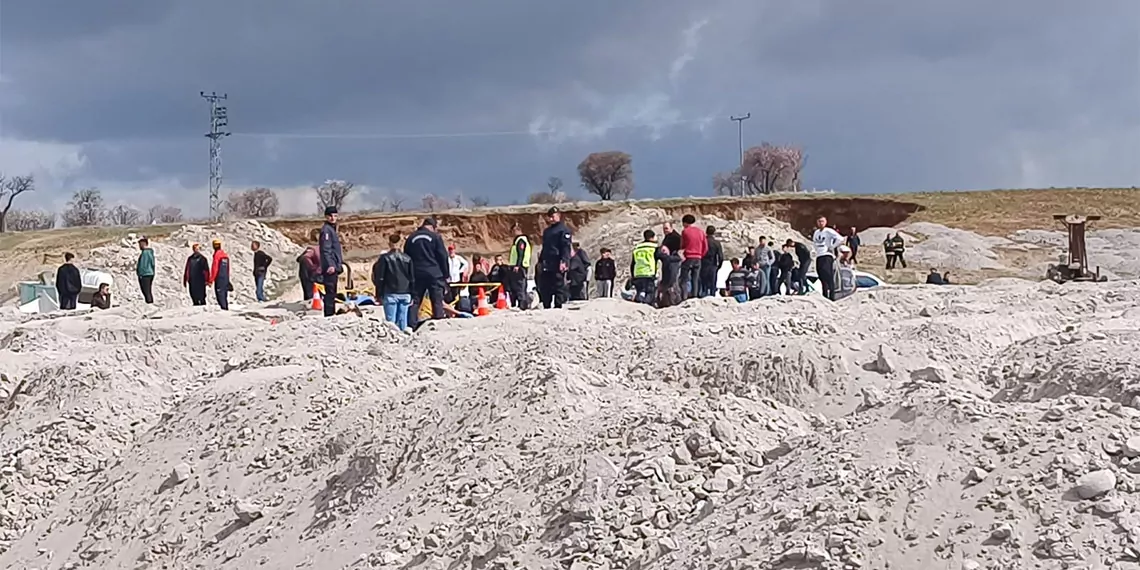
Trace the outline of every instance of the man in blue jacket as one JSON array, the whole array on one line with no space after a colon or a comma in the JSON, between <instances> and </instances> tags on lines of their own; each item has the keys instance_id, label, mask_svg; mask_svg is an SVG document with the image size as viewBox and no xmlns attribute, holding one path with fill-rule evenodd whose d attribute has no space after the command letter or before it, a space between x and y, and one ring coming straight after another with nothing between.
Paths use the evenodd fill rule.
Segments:
<instances>
[{"instance_id":1,"label":"man in blue jacket","mask_svg":"<svg viewBox=\"0 0 1140 570\"><path fill-rule=\"evenodd\" d=\"M407 238L403 251L411 258L413 266L413 298L411 306L417 309L409 312L409 327L415 328L418 317L418 308L425 295L429 296L434 320L446 317L443 306L444 290L450 270L448 253L442 238L437 232L438 224L434 218L426 218L420 227Z\"/></svg>"},{"instance_id":2,"label":"man in blue jacket","mask_svg":"<svg viewBox=\"0 0 1140 570\"><path fill-rule=\"evenodd\" d=\"M571 257L572 241L572 232L561 219L560 209L552 206L547 212L548 226L542 236L542 248L539 259L539 271L537 276L539 293L543 307L549 309L552 305L556 308L561 308L568 298L568 290L566 277Z\"/></svg>"},{"instance_id":3,"label":"man in blue jacket","mask_svg":"<svg viewBox=\"0 0 1140 570\"><path fill-rule=\"evenodd\" d=\"M321 229L319 240L321 271L324 289L324 315L327 317L335 315L339 275L343 270L343 253L337 230L337 217L338 209L334 206L327 206L324 211L326 220Z\"/></svg>"}]
</instances>

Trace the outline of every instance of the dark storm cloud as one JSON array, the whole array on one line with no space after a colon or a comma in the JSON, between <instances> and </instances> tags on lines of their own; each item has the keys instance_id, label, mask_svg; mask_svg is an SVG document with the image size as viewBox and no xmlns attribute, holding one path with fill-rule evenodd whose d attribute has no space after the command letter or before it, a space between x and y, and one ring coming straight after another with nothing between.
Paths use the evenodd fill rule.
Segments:
<instances>
[{"instance_id":1,"label":"dark storm cloud","mask_svg":"<svg viewBox=\"0 0 1140 570\"><path fill-rule=\"evenodd\" d=\"M621 148L633 153L640 194L707 194L712 171L731 169L736 155L735 129L727 114L752 111L746 127L748 141L798 142L810 153L807 184L861 192L954 187L1132 183L1140 174L1135 158L1140 149L1140 4L1124 0L860 1L655 0L552 2L509 0L471 4L429 0L412 3L239 0L66 2L6 2L0 9L0 108L5 136L54 143L12 151L75 186L87 179L111 188L161 181L171 199L184 199L185 189L204 186L206 105L196 96L200 90L229 91L232 129L238 134L465 133L475 131L542 131L537 135L425 139L233 137L226 141L226 173L230 185L303 186L329 178L348 178L376 187L490 195L502 202L523 198L552 174L572 182L576 162L590 150Z\"/></svg>"}]
</instances>

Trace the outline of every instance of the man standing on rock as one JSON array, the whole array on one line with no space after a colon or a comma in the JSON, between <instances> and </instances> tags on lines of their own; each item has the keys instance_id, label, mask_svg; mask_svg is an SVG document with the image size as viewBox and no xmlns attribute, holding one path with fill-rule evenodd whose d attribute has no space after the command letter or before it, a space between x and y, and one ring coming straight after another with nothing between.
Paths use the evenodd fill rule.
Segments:
<instances>
[{"instance_id":1,"label":"man standing on rock","mask_svg":"<svg viewBox=\"0 0 1140 570\"><path fill-rule=\"evenodd\" d=\"M716 227L709 225L706 230L706 236L707 250L701 262L701 289L700 296L705 297L715 295L717 291L717 277L724 260L723 248L716 238Z\"/></svg>"},{"instance_id":2,"label":"man standing on rock","mask_svg":"<svg viewBox=\"0 0 1140 570\"><path fill-rule=\"evenodd\" d=\"M827 218L821 215L817 220L817 229L813 232L812 240L815 251L817 276L821 286L821 291L824 297L830 300L835 300L836 287L835 252L844 240L836 230L827 226Z\"/></svg>"},{"instance_id":3,"label":"man standing on rock","mask_svg":"<svg viewBox=\"0 0 1140 570\"><path fill-rule=\"evenodd\" d=\"M253 275L255 279L255 292L258 302L267 302L267 297L265 291L265 281L269 265L272 263L272 258L267 254L261 250L259 241L255 240L251 242L251 249L253 252Z\"/></svg>"},{"instance_id":4,"label":"man standing on rock","mask_svg":"<svg viewBox=\"0 0 1140 570\"><path fill-rule=\"evenodd\" d=\"M429 300L433 319L441 319L446 317L444 306L444 288L450 272L450 262L448 252L441 237L437 232L437 221L433 218L426 218L420 227L407 238L404 247L404 253L410 257L413 267L413 292L412 307L420 308L426 296ZM414 321L409 323L410 328L415 328L418 319L418 313L409 313L409 319Z\"/></svg>"},{"instance_id":5,"label":"man standing on rock","mask_svg":"<svg viewBox=\"0 0 1140 570\"><path fill-rule=\"evenodd\" d=\"M658 269L658 247L653 230L648 229L643 232L643 241L633 248L630 268L632 285L635 292L633 301L646 304L654 304L656 292L656 280Z\"/></svg>"},{"instance_id":6,"label":"man standing on rock","mask_svg":"<svg viewBox=\"0 0 1140 570\"><path fill-rule=\"evenodd\" d=\"M64 255L64 262L57 270L55 281L55 286L58 296L60 310L76 310L78 298L82 288L82 283L80 271L73 263L74 255L67 251Z\"/></svg>"},{"instance_id":7,"label":"man standing on rock","mask_svg":"<svg viewBox=\"0 0 1140 570\"><path fill-rule=\"evenodd\" d=\"M556 207L551 207L546 214L548 225L543 234L539 265L538 284L543 308L561 308L568 298L566 275L569 268L572 242L572 233L562 220L560 210Z\"/></svg>"},{"instance_id":8,"label":"man standing on rock","mask_svg":"<svg viewBox=\"0 0 1140 570\"><path fill-rule=\"evenodd\" d=\"M213 284L217 301L220 309L224 310L228 310L228 293L232 290L232 286L230 282L230 261L227 254L222 248L222 243L220 239L216 239L211 243L214 250L209 283Z\"/></svg>"},{"instance_id":9,"label":"man standing on rock","mask_svg":"<svg viewBox=\"0 0 1140 570\"><path fill-rule=\"evenodd\" d=\"M686 299L698 297L700 293L700 276L702 259L708 251L708 246L706 233L696 226L696 218L691 214L685 214L682 219L683 229L681 233L681 255L683 260L680 270L680 299Z\"/></svg>"},{"instance_id":10,"label":"man standing on rock","mask_svg":"<svg viewBox=\"0 0 1140 570\"><path fill-rule=\"evenodd\" d=\"M320 228L313 228L310 234L310 240L311 242L296 260L298 264L298 275L301 287L303 291L303 300L310 301L314 294L314 284L321 281L320 274L320 261L319 248L312 244L319 241Z\"/></svg>"},{"instance_id":11,"label":"man standing on rock","mask_svg":"<svg viewBox=\"0 0 1140 570\"><path fill-rule=\"evenodd\" d=\"M588 298L587 289L587 283L589 275L590 261L585 251L580 247L580 243L573 241L570 261L568 265L569 293L570 300L583 301Z\"/></svg>"},{"instance_id":12,"label":"man standing on rock","mask_svg":"<svg viewBox=\"0 0 1140 570\"><path fill-rule=\"evenodd\" d=\"M192 247L192 253L187 259L184 271L183 286L188 287L193 306L206 306L206 288L211 276L210 263L200 251L200 244L194 243Z\"/></svg>"},{"instance_id":13,"label":"man standing on rock","mask_svg":"<svg viewBox=\"0 0 1140 570\"><path fill-rule=\"evenodd\" d=\"M329 317L335 315L339 275L343 270L343 253L337 230L337 217L338 211L335 206L327 206L324 211L326 220L321 229L319 240L321 271L324 290L323 302L324 306L324 316Z\"/></svg>"},{"instance_id":14,"label":"man standing on rock","mask_svg":"<svg viewBox=\"0 0 1140 570\"><path fill-rule=\"evenodd\" d=\"M757 246L754 251L754 257L757 270L757 277L758 293L760 297L766 296L772 294L771 289L771 275L772 267L775 262L775 254L767 241L765 236L760 236Z\"/></svg>"},{"instance_id":15,"label":"man standing on rock","mask_svg":"<svg viewBox=\"0 0 1140 570\"><path fill-rule=\"evenodd\" d=\"M848 235L846 238L846 245L851 251L851 255L850 259L852 264L857 264L857 254L861 244L861 240L857 232L857 227L851 227Z\"/></svg>"},{"instance_id":16,"label":"man standing on rock","mask_svg":"<svg viewBox=\"0 0 1140 570\"><path fill-rule=\"evenodd\" d=\"M141 291L146 304L153 304L153 297L152 288L155 275L155 258L153 250L149 246L149 241L145 236L138 241L140 252L136 265L136 271Z\"/></svg>"},{"instance_id":17,"label":"man standing on rock","mask_svg":"<svg viewBox=\"0 0 1140 570\"><path fill-rule=\"evenodd\" d=\"M505 278L508 282L506 286L512 305L524 310L528 309L530 300L527 290L527 271L530 266L532 249L528 237L522 233L519 224L515 223L512 229L515 236L508 257L509 270L505 273Z\"/></svg>"}]
</instances>

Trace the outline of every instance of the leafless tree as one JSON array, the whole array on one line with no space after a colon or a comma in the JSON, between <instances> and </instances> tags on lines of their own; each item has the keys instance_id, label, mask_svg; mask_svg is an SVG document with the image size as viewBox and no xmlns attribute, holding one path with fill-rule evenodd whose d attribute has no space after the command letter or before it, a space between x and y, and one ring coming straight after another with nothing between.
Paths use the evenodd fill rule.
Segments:
<instances>
[{"instance_id":1,"label":"leafless tree","mask_svg":"<svg viewBox=\"0 0 1140 570\"><path fill-rule=\"evenodd\" d=\"M228 195L225 205L226 210L233 215L242 218L269 218L277 215L279 207L279 202L277 194L269 188L259 187L241 191L232 192Z\"/></svg>"},{"instance_id":2,"label":"leafless tree","mask_svg":"<svg viewBox=\"0 0 1140 570\"><path fill-rule=\"evenodd\" d=\"M142 216L138 210L130 206L119 204L107 211L104 222L110 225L117 226L133 226L138 224Z\"/></svg>"},{"instance_id":3,"label":"leafless tree","mask_svg":"<svg viewBox=\"0 0 1140 570\"><path fill-rule=\"evenodd\" d=\"M68 204L67 208L61 215L64 225L68 227L79 227L99 225L104 220L106 213L102 196L100 191L94 188L86 188L75 192Z\"/></svg>"},{"instance_id":4,"label":"leafless tree","mask_svg":"<svg viewBox=\"0 0 1140 570\"><path fill-rule=\"evenodd\" d=\"M530 194L527 199L527 204L554 204L561 203L566 201L566 194L560 191L538 191Z\"/></svg>"},{"instance_id":5,"label":"leafless tree","mask_svg":"<svg viewBox=\"0 0 1140 570\"><path fill-rule=\"evenodd\" d=\"M406 198L398 196L393 196L389 198L389 206L392 212L398 212L402 211L403 205L406 200Z\"/></svg>"},{"instance_id":6,"label":"leafless tree","mask_svg":"<svg viewBox=\"0 0 1140 570\"><path fill-rule=\"evenodd\" d=\"M547 185L549 191L552 195L556 193L561 189L563 185L563 181L558 177L553 176L548 178Z\"/></svg>"},{"instance_id":7,"label":"leafless tree","mask_svg":"<svg viewBox=\"0 0 1140 570\"><path fill-rule=\"evenodd\" d=\"M427 194L422 199L422 208L430 212L434 212L448 209L453 207L453 203L451 200L437 196L433 194Z\"/></svg>"},{"instance_id":8,"label":"leafless tree","mask_svg":"<svg viewBox=\"0 0 1140 570\"><path fill-rule=\"evenodd\" d=\"M326 207L333 206L339 210L342 209L348 197L353 191L355 186L353 183L341 180L327 180L322 184L315 188L317 193L318 199L317 203L319 212L323 214Z\"/></svg>"},{"instance_id":9,"label":"leafless tree","mask_svg":"<svg viewBox=\"0 0 1140 570\"><path fill-rule=\"evenodd\" d=\"M0 210L0 233L7 231L7 217L12 208L14 199L18 196L24 193L34 191L35 187L34 183L34 179L32 175L24 176L17 176L10 178L6 178L0 174L0 200L4 200L4 205L3 210Z\"/></svg>"},{"instance_id":10,"label":"leafless tree","mask_svg":"<svg viewBox=\"0 0 1140 570\"><path fill-rule=\"evenodd\" d=\"M488 197L480 195L469 198L469 203L474 207L486 207L490 205L490 200Z\"/></svg>"},{"instance_id":11,"label":"leafless tree","mask_svg":"<svg viewBox=\"0 0 1140 570\"><path fill-rule=\"evenodd\" d=\"M155 205L148 210L147 215L148 224L170 224L180 222L184 219L180 208L171 206Z\"/></svg>"},{"instance_id":12,"label":"leafless tree","mask_svg":"<svg viewBox=\"0 0 1140 570\"><path fill-rule=\"evenodd\" d=\"M589 154L579 165L578 170L582 187L592 194L596 195L602 200L610 200L615 197L627 198L633 193L633 181L632 160L629 154L619 151L607 151Z\"/></svg>"},{"instance_id":13,"label":"leafless tree","mask_svg":"<svg viewBox=\"0 0 1140 570\"><path fill-rule=\"evenodd\" d=\"M788 145L775 145L768 143L746 149L740 174L744 177L745 194L769 194L777 192L796 192L800 190L800 179L805 159L802 149Z\"/></svg>"},{"instance_id":14,"label":"leafless tree","mask_svg":"<svg viewBox=\"0 0 1140 570\"><path fill-rule=\"evenodd\" d=\"M6 214L6 224L8 230L17 232L24 231L45 230L54 228L55 222L55 214L44 210L12 210Z\"/></svg>"},{"instance_id":15,"label":"leafless tree","mask_svg":"<svg viewBox=\"0 0 1140 570\"><path fill-rule=\"evenodd\" d=\"M741 193L740 175L738 169L725 173L718 173L713 176L712 182L714 195L719 196L733 196Z\"/></svg>"}]
</instances>

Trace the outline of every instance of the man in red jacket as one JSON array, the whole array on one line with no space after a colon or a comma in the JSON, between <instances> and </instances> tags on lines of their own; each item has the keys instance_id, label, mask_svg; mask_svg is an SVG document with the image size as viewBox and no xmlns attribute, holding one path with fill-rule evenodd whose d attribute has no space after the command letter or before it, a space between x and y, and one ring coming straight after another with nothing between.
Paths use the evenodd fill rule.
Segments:
<instances>
[{"instance_id":1,"label":"man in red jacket","mask_svg":"<svg viewBox=\"0 0 1140 570\"><path fill-rule=\"evenodd\" d=\"M214 286L216 298L219 306L222 310L228 310L228 293L233 290L230 281L230 259L223 249L221 240L216 239L211 243L214 251L209 281Z\"/></svg>"},{"instance_id":2,"label":"man in red jacket","mask_svg":"<svg viewBox=\"0 0 1140 570\"><path fill-rule=\"evenodd\" d=\"M691 214L685 214L682 219L683 228L681 235L682 263L680 273L680 285L685 299L699 296L700 288L700 275L701 261L708 250L707 234L695 225L697 219Z\"/></svg>"}]
</instances>

